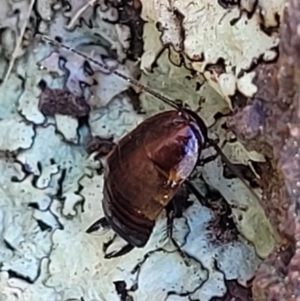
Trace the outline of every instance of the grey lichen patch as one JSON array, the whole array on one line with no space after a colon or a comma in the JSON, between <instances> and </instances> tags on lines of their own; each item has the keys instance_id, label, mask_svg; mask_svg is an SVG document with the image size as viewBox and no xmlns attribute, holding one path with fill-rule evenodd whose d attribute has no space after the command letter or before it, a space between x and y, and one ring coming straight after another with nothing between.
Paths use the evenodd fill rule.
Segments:
<instances>
[{"instance_id":1,"label":"grey lichen patch","mask_svg":"<svg viewBox=\"0 0 300 301\"><path fill-rule=\"evenodd\" d=\"M91 23L93 15L94 6L96 1L86 1L79 0L75 1L68 1L69 7L69 9L64 12L64 16L69 19L67 26L68 29L74 29L76 26L80 25L80 21L83 20L87 24Z\"/></svg>"},{"instance_id":2,"label":"grey lichen patch","mask_svg":"<svg viewBox=\"0 0 300 301\"><path fill-rule=\"evenodd\" d=\"M142 64L143 70L149 68L155 61L163 45L180 51L194 70L203 73L210 84L230 103L229 97L237 90L246 96L251 97L258 90L251 82L253 75L247 73L261 60L272 61L277 57L277 49L279 42L277 30L270 30L278 27L283 14L284 0L280 1L276 4L271 1L244 1L222 5L217 1L213 2L200 0L188 1L169 1L164 2L158 1L151 2L143 1L142 18L149 23L145 27L144 37L145 43L145 52L142 58ZM220 59L223 60L225 69L222 73L228 80L224 81L219 74L207 71L207 67L211 64L217 64Z\"/></svg>"},{"instance_id":3,"label":"grey lichen patch","mask_svg":"<svg viewBox=\"0 0 300 301\"><path fill-rule=\"evenodd\" d=\"M54 175L55 175L59 174L60 170L58 165L57 164L53 164L43 168L41 171L41 173L38 178L35 184L36 187L40 189L46 189L50 185Z\"/></svg>"},{"instance_id":4,"label":"grey lichen patch","mask_svg":"<svg viewBox=\"0 0 300 301\"><path fill-rule=\"evenodd\" d=\"M148 116L168 108L144 93L141 95L143 108L147 114L142 115L135 112L133 104L125 93L130 85L96 65L71 52L40 43L32 43L28 52L17 61L3 89L3 106L0 110L2 128L10 130L9 136L4 132L3 151L11 150L17 163L0 160L1 179L0 234L0 289L3 298L10 300L81 300L90 301L99 300L120 301L120 293L115 284L120 282L128 293L127 298L142 301L154 298L158 301L167 300L195 300L208 301L215 297L226 298L226 283L230 280L238 282L243 286L252 278L260 261L257 255L266 256L273 243L271 231L260 207L236 178L230 181L225 178L219 159L204 167L202 177L223 195L224 201L236 208L232 210L238 230L224 242L216 233L232 230L224 223L222 230L215 220L216 212L201 205L199 200L190 194L191 206L185 209L182 216L174 219L172 240L168 235L169 227L165 210L158 219L145 248L135 248L123 256L112 257L128 244L109 229L96 237L85 232L95 220L102 217L103 179L101 163L97 159L97 152L87 152L85 148L86 141L93 136L118 141ZM248 19L243 14L235 24L228 25L237 15L238 6L229 11L206 1L192 3L162 2L159 18L167 18L156 27L153 22L145 24L143 41L139 40L140 36L139 11L159 2L145 3L142 8L139 1L121 5L114 1L68 1L67 5L39 0L33 13L33 21L37 20L36 10L42 15L39 30L115 68L122 73L135 77L141 69L146 71L141 78L142 83L171 98L179 98L198 112L211 129L210 135L220 137L220 145L227 137L226 130L219 125L213 126L220 117L230 112L230 98L237 87L246 95L253 94L252 74L248 73L242 78L236 79L238 71L249 66L254 59L276 44L276 35L265 35L258 26L258 16ZM251 167L251 161L264 161L258 153L248 151L237 142L225 146L224 151L230 161ZM202 72L207 64L213 64L222 55L224 59L223 73L218 73L218 68L209 68L209 77L190 71L192 67ZM177 50L185 49L185 55L168 48L161 54L162 42L174 42ZM143 42L146 48L140 66L130 61L129 57L139 57ZM200 26L194 32L191 26L199 7ZM12 120L22 121L27 131L20 134ZM204 62L191 64L190 56L197 60L204 52ZM196 170L199 187L203 187L200 170ZM243 219L239 220L239 210L248 207ZM50 92L45 99L43 84L48 87ZM263 228L258 230L255 226L258 219ZM8 49L14 49L9 42L3 45ZM46 109L40 104L52 104ZM132 49L134 40L138 50ZM156 23L157 12L152 12ZM11 85L15 90L4 90ZM228 70L234 66L237 71ZM6 18L6 24L12 21ZM25 142L20 141L25 136Z\"/></svg>"},{"instance_id":5,"label":"grey lichen patch","mask_svg":"<svg viewBox=\"0 0 300 301\"><path fill-rule=\"evenodd\" d=\"M250 13L254 12L255 8L260 13L263 19L264 26L267 28L274 28L279 27L279 20L281 20L283 16L284 6L284 1L258 0L260 1L250 0L241 0L240 2L240 6L243 10L244 9Z\"/></svg>"},{"instance_id":6,"label":"grey lichen patch","mask_svg":"<svg viewBox=\"0 0 300 301\"><path fill-rule=\"evenodd\" d=\"M151 21L156 24L157 30L161 32L161 36L162 44L165 45L172 44L175 50L178 51L182 50L182 45L184 38L181 34L183 30L181 22L179 15L180 9L177 14L177 12L175 7L168 1L164 0L165 1L155 1L148 3L142 1L142 17L147 21Z\"/></svg>"},{"instance_id":7,"label":"grey lichen patch","mask_svg":"<svg viewBox=\"0 0 300 301\"><path fill-rule=\"evenodd\" d=\"M59 114L56 114L55 119L58 132L60 132L63 136L66 141L76 144L79 142L78 131L77 133L78 127L78 120L75 118L71 116L67 116Z\"/></svg>"},{"instance_id":8,"label":"grey lichen patch","mask_svg":"<svg viewBox=\"0 0 300 301\"><path fill-rule=\"evenodd\" d=\"M63 55L66 61L64 66L68 74L66 78L66 88L75 96L80 97L84 95L84 90L82 87L83 84L90 86L91 97L87 100L91 107L94 108L104 107L116 96L122 92L127 90L129 86L127 82L121 79L117 78L113 75L107 76L107 71L93 63L88 63L89 66L84 58L65 50L60 50L59 53L55 52L51 53L45 60L41 62L41 66L45 68L50 72L61 74L60 65L59 60ZM95 47L90 54L90 56L104 64L107 64L124 74L129 76L133 71L129 69L135 69L134 65L129 64L129 66L123 65L118 65L118 61L107 59L102 60L100 53L95 52Z\"/></svg>"},{"instance_id":9,"label":"grey lichen patch","mask_svg":"<svg viewBox=\"0 0 300 301\"><path fill-rule=\"evenodd\" d=\"M18 160L27 166L27 167L33 174L38 175L42 174L37 164L41 164L42 169L51 165L52 165L51 160L55 161L55 163L59 165L61 169L69 169L77 161L80 165L80 157L84 157L84 154L81 155L80 152L71 150L70 146L62 142L62 138L55 134L55 126L51 125L44 128L42 127L36 127L36 135L33 146L26 152L20 153L18 156ZM53 154L53 150L59 150L58 154L55 157ZM75 168L72 172L76 172Z\"/></svg>"},{"instance_id":10,"label":"grey lichen patch","mask_svg":"<svg viewBox=\"0 0 300 301\"><path fill-rule=\"evenodd\" d=\"M139 289L135 292L134 297L140 300L147 300L150 296L157 300L164 300L169 294L184 295L189 295L199 288L207 281L209 274L207 270L203 268L201 264L192 258L187 257L183 258L178 252L168 253L164 251L158 251L151 254L143 264L139 271L138 280L137 284ZM155 278L149 277L149 274L156 269L160 269L162 272ZM182 279L189 278L187 285L182 285ZM160 285L164 282L164 286Z\"/></svg>"},{"instance_id":11,"label":"grey lichen patch","mask_svg":"<svg viewBox=\"0 0 300 301\"><path fill-rule=\"evenodd\" d=\"M50 22L54 15L54 11L52 9L56 2L56 0L38 0L36 6L37 12L38 10L39 15L45 23Z\"/></svg>"},{"instance_id":12,"label":"grey lichen patch","mask_svg":"<svg viewBox=\"0 0 300 301\"><path fill-rule=\"evenodd\" d=\"M53 164L60 169L59 175L64 177L64 180L61 185L61 197L65 198L64 206L66 208L63 212L67 215L71 215L75 214L73 209L74 203L76 204L82 199L77 195L78 185L77 181L85 174L91 174L91 166L93 169L93 162L91 162L83 146L73 146L63 141L63 137L57 135L55 126L50 125L44 128L40 127L36 128L36 137L33 145L31 149L18 155L18 160L28 167L26 168L37 176L43 177L43 171L50 168ZM83 130L80 134L84 134Z\"/></svg>"},{"instance_id":13,"label":"grey lichen patch","mask_svg":"<svg viewBox=\"0 0 300 301\"><path fill-rule=\"evenodd\" d=\"M140 69L146 73L151 70L152 65L163 48L163 46L160 39L160 33L157 29L154 23L145 23L143 32L144 46L144 51L141 57L141 62Z\"/></svg>"},{"instance_id":14,"label":"grey lichen patch","mask_svg":"<svg viewBox=\"0 0 300 301\"><path fill-rule=\"evenodd\" d=\"M58 171L58 166L51 161L55 155L51 155L47 156L47 150L49 144L45 143L39 144L38 140L31 139L36 134L39 135L40 128L34 133L32 125L26 125L25 121L18 117L14 123L5 122L2 127L4 135L10 140L5 143L5 150L16 150L15 144L19 148L28 148L34 143L33 147L30 152L34 155L29 159L23 161L26 172L33 173L40 177L35 180L33 176L29 176L23 182L19 182L24 177L21 172L18 172L20 165L15 165L16 172L11 174L7 172L10 165L14 171L14 164L4 163L2 173L8 178L13 177L14 181L6 181L2 186L1 226L2 230L3 243L1 243L1 269L8 272L1 275L10 275L9 283L2 291L11 300L10 295L17 292L17 296L23 299L22 294L29 296L32 295L34 299L41 298L44 300L60 298L53 289L47 289L44 285L44 281L48 276L44 275L42 280L37 279L42 258L48 256L51 246L51 232L60 227L55 218L49 211L43 211L49 208L51 201L51 197L57 193L59 188L58 182L59 178ZM23 124L31 129L30 144L26 146L16 139L22 139L26 142L28 139L25 134L20 133L13 127L19 124ZM36 147L42 147L40 154L45 157L38 158L34 152ZM51 135L46 134L43 141L56 141L51 139ZM43 271L49 266L42 260ZM42 162L42 170L38 165ZM27 158L21 155L19 159ZM6 225L14 225L14 227L9 227ZM33 187L35 182L37 188ZM25 280L19 280L20 277ZM54 135L54 128L52 127ZM58 177L54 178L56 174Z\"/></svg>"},{"instance_id":15,"label":"grey lichen patch","mask_svg":"<svg viewBox=\"0 0 300 301\"><path fill-rule=\"evenodd\" d=\"M9 273L5 272L0 272L0 294L1 300L10 301L27 300L25 299L40 301L49 301L54 300L59 301L63 300L61 295L58 294L55 290L44 285L44 281L46 280L49 275L48 269L49 259L43 258L41 261L39 269L39 275L35 281L35 285L31 285L27 282L18 278L13 277L9 277Z\"/></svg>"},{"instance_id":16,"label":"grey lichen patch","mask_svg":"<svg viewBox=\"0 0 300 301\"><path fill-rule=\"evenodd\" d=\"M223 274L229 279L238 278L240 282L244 283L252 277L253 270L259 261L256 256L253 248L242 240L238 242L223 246L211 243L212 237L206 227L211 217L209 210L204 208L193 197L194 205L185 213L190 229L186 236L183 246L184 256L175 249L170 250L165 238L166 216L162 215L158 220L152 235L145 248L133 250L129 253L121 257L104 259L103 247L114 235L111 230L98 236L91 236L84 232L90 224L90 221L99 217L103 214L99 198L101 198L103 181L102 176L95 175L91 178L85 177L79 182L83 187L81 194L84 198L84 212L80 212L72 220L60 219L64 226L64 231L57 231L52 238L56 248L51 252L50 276L47 285L55 287L59 292L64 292L65 299L80 296L88 300L92 300L93 296L105 296L111 300L118 300L118 296L113 288L113 282L123 280L128 288L138 286L131 294L139 300L145 300L150 296L156 295L157 300L164 300L168 294L187 294L191 296L208 300L213 296L221 296L226 292ZM234 258L247 258L242 265L239 259L235 263L226 261L228 256ZM153 270L160 270L161 281L157 281L157 277L151 276ZM69 253L63 252L70 244L78 251ZM217 260L220 271L216 270L213 263ZM211 288L220 287L212 293ZM55 207L54 212L59 212L59 207ZM187 279L183 285L182 281L183 278ZM57 201L56 206L62 206ZM98 279L102 279L100 283Z\"/></svg>"},{"instance_id":17,"label":"grey lichen patch","mask_svg":"<svg viewBox=\"0 0 300 301\"><path fill-rule=\"evenodd\" d=\"M225 295L226 290L224 281L224 277L228 280L237 278L240 283L244 284L251 279L254 272L260 262L252 246L250 245L241 237L236 241L229 242L228 244L219 244L216 239L214 232L208 229L207 225L212 217L208 209L195 202L193 206L188 209L185 215L187 217L189 226L191 230L187 238L186 244L183 246L183 250L201 262L204 268L208 270L209 274L209 277L199 290L195 291L192 296L196 299L198 298L202 300L210 300L212 287L214 290L214 297ZM227 260L232 257L232 261ZM237 259L239 258L244 258L241 260Z\"/></svg>"},{"instance_id":18,"label":"grey lichen patch","mask_svg":"<svg viewBox=\"0 0 300 301\"><path fill-rule=\"evenodd\" d=\"M0 151L4 152L7 151L13 152L22 149L29 149L32 144L35 133L32 125L28 124L20 117L16 116L16 117L9 120L4 120L0 121L0 126L1 130L0 137Z\"/></svg>"},{"instance_id":19,"label":"grey lichen patch","mask_svg":"<svg viewBox=\"0 0 300 301\"><path fill-rule=\"evenodd\" d=\"M0 110L0 119L14 118L17 113L17 106L19 98L21 95L23 91L22 87L23 81L21 77L20 77L16 74L12 74L12 76L7 80L6 85L1 85L0 88L0 99L1 103ZM14 87L12 88L9 87Z\"/></svg>"},{"instance_id":20,"label":"grey lichen patch","mask_svg":"<svg viewBox=\"0 0 300 301\"><path fill-rule=\"evenodd\" d=\"M18 108L21 114L29 121L33 122L37 124L41 124L44 122L45 118L38 108L38 98L40 94L40 92L37 88L35 91L31 92L30 90L26 89L22 94L19 100L19 108Z\"/></svg>"},{"instance_id":21,"label":"grey lichen patch","mask_svg":"<svg viewBox=\"0 0 300 301\"><path fill-rule=\"evenodd\" d=\"M224 179L222 175L223 171L221 159L220 158L212 162L206 164L203 169L203 176L206 182L222 193L229 204L238 206L238 208L233 208L233 214L239 230L245 237L255 245L257 253L263 258L267 257L274 247L276 240L273 236L272 226L266 217L263 209L256 198L252 194L238 178L234 179Z\"/></svg>"},{"instance_id":22,"label":"grey lichen patch","mask_svg":"<svg viewBox=\"0 0 300 301\"><path fill-rule=\"evenodd\" d=\"M156 61L156 66L153 70L153 73L146 74L142 74L141 82L145 85L159 90L162 95L165 95L173 99L177 99L190 106L194 110L199 111L207 126L213 125L215 121L214 117L217 112L225 114L228 113L228 106L225 100L207 84L203 76L199 75L195 75L183 65L181 67L177 67L169 61L169 56L171 52L164 50ZM147 115L150 116L160 111L170 109L167 105L164 104L159 100L143 92L140 98L142 102L143 107L146 111Z\"/></svg>"},{"instance_id":23,"label":"grey lichen patch","mask_svg":"<svg viewBox=\"0 0 300 301\"><path fill-rule=\"evenodd\" d=\"M1 185L1 200L0 213L1 219L0 223L1 233L0 259L1 263L1 271L6 271L13 274L20 275L25 279L30 282L35 280L39 272L40 260L44 257L48 256L51 248L51 232L56 229L50 226L50 231L41 231L39 223L34 211L46 210L49 206L51 202L50 195L55 193L57 189L50 187L42 190L32 186L32 177L27 177L23 179L25 175L19 170L20 165L1 159L1 174L6 173L7 179ZM34 204L34 208L30 206Z\"/></svg>"},{"instance_id":24,"label":"grey lichen patch","mask_svg":"<svg viewBox=\"0 0 300 301\"><path fill-rule=\"evenodd\" d=\"M122 137L131 130L133 130L138 124L144 120L145 116L136 113L126 97L121 95L115 98L108 106L102 109L95 110L90 114L89 119L89 123L91 130L92 136L99 136L103 138L108 138L113 137L116 141Z\"/></svg>"},{"instance_id":25,"label":"grey lichen patch","mask_svg":"<svg viewBox=\"0 0 300 301\"><path fill-rule=\"evenodd\" d=\"M155 23L168 24L168 26L175 25L178 21L176 14L177 9L184 17L182 24L172 32L167 31L167 35L171 34L173 39L166 38L163 33L161 37L163 44L166 40L177 41L184 31L184 51L187 56L193 60L198 61L203 59L203 62L199 63L197 70L204 71L205 66L210 63L216 63L219 58L224 58L226 66L231 67L235 66L238 72L243 69L248 69L251 64L253 59L257 59L266 51L278 45L277 35L269 36L260 29L260 21L259 17L256 13L249 19L246 14L241 14L239 7L234 7L229 10L225 9L216 2L212 4L210 1L197 0L192 2L188 1L177 1L162 3L158 1L153 3L143 2L143 8L142 15L145 20ZM272 9L277 9L278 14L282 15L283 6L282 4ZM245 38L247 32L251 33L251 38ZM166 9L170 14L163 14ZM170 19L169 15L173 16Z\"/></svg>"}]
</instances>

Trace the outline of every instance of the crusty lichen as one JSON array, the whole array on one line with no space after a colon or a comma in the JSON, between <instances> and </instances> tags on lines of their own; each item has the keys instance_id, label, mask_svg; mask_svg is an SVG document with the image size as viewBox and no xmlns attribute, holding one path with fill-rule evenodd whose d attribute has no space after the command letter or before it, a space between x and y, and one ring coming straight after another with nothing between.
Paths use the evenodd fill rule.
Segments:
<instances>
[{"instance_id":1,"label":"crusty lichen","mask_svg":"<svg viewBox=\"0 0 300 301\"><path fill-rule=\"evenodd\" d=\"M20 299L43 300L121 300L113 282L123 281L134 300L195 300L208 301L214 298L229 298L233 287L240 286L245 289L263 258L267 257L276 242L275 235L263 209L237 178L227 179L219 158L195 172L194 182L201 194L207 196L203 183L210 184L210 189L218 191L231 210L236 232L225 241L219 239L214 210L206 207L193 195L189 196L190 207L174 220L174 239L181 247L181 253L166 236L167 219L164 211L159 218L149 242L145 248L135 249L120 258L107 259L127 244L110 230L97 238L84 233L89 225L103 215L101 204L103 182L102 167L95 153L86 153L85 144L93 136L117 141L148 116L168 108L144 93L140 96L145 115L135 112L130 99L123 92L128 90L129 84L71 52L33 41L28 52L17 61L5 85L1 86L2 104L0 112L2 130L0 137L1 155L10 155L10 161L0 156L0 172L6 177L1 180L0 238L0 279L1 297L11 300L16 296ZM272 60L278 53L272 48L278 44L276 29L272 28L267 35L261 27L277 27L276 12L281 19L283 0L275 4L271 1L238 1L225 8L215 1L161 1L158 11L151 10L158 2L143 1L143 7L137 0L124 4L117 1L86 1L80 0L61 2L39 0L28 27L32 27L39 18L35 13L41 12L43 20L37 23L40 32L59 38L65 43L117 68L122 72L133 77L142 70L141 82L172 98L179 98L198 112L210 128L210 136L220 138L220 145L228 139L224 152L231 162L242 164L255 172L257 179L261 176L263 183L265 174L256 172L255 165L264 161L264 157L256 151L249 151L238 141L232 141L232 132L226 129L227 114L237 106L231 99L238 91L248 97L260 92L261 86L257 85L255 73L247 71L238 78L240 71L249 68L256 59ZM4 16L10 9L6 5L0 14L0 27L4 28L1 38L6 40L1 49L7 54L15 39L8 30L9 24L15 30L17 18ZM45 91L41 88L45 83L50 91L63 92L51 94L52 100L47 105L56 104L44 111ZM246 128L254 138L260 134L261 121L266 120L258 115L258 123ZM265 287L255 281L256 296L268 292L268 281ZM29 4L25 1L13 2L25 11L19 11L21 20ZM273 262L268 257L261 269L272 270ZM152 22L145 23L143 41L141 38L142 18ZM288 217L289 224L282 224L283 229L296 224ZM266 279L266 273L259 272L257 280ZM254 10L255 6L263 14L263 18ZM5 66L9 62L0 60L0 66ZM141 64L131 61L141 57ZM242 8L254 14L241 13ZM275 280L278 274L279 268L275 267ZM78 105L68 106L68 100ZM199 26L190 26L198 20ZM293 126L291 133L298 134ZM26 29L34 33L36 28ZM262 189L256 188L259 195Z\"/></svg>"},{"instance_id":2,"label":"crusty lichen","mask_svg":"<svg viewBox=\"0 0 300 301\"><path fill-rule=\"evenodd\" d=\"M154 54L159 52L163 45L171 45L175 50L183 53L188 59L188 63L194 70L204 73L206 77L222 96L228 99L236 89L247 96L252 96L256 91L256 87L251 83L252 75L246 72L259 60L270 61L277 57L277 48L279 40L276 30L266 33L262 28L279 27L278 21L282 15L284 4L283 0L272 3L275 1L241 1L240 5L230 6L226 8L217 1L212 2L204 0L190 1L148 1L143 2L142 18L149 23L145 26L148 30L144 32L145 52L141 60L146 59L145 66L152 64L155 60ZM223 77L219 79L220 74L206 71L208 65L216 63L223 58L227 81ZM150 28L155 34L148 35ZM158 24L157 29L153 26ZM160 37L161 43L157 42ZM156 41L151 43L146 41Z\"/></svg>"}]
</instances>

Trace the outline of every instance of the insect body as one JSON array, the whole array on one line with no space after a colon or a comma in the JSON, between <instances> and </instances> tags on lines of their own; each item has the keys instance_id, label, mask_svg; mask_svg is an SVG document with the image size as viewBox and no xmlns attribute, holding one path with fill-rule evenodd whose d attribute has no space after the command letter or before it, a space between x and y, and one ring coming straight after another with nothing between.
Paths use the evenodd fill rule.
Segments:
<instances>
[{"instance_id":1,"label":"insect body","mask_svg":"<svg viewBox=\"0 0 300 301\"><path fill-rule=\"evenodd\" d=\"M105 217L98 220L87 229L88 234L97 231L101 226L105 227L109 226L132 246L137 247L144 247L150 236L156 220L161 212L173 198L184 181L190 176L196 165L203 149L212 145L221 156L240 178L243 178L233 167L217 145L207 137L207 128L199 115L189 109L180 107L175 101L169 99L142 85L138 82L121 74L107 66L98 62L84 54L62 44L58 45L76 53L95 63L153 95L174 108L174 110L163 112L149 118L124 137L119 142L108 155L104 175L104 186L102 203ZM41 37L47 42L57 43L50 38Z\"/></svg>"},{"instance_id":2,"label":"insect body","mask_svg":"<svg viewBox=\"0 0 300 301\"><path fill-rule=\"evenodd\" d=\"M196 120L185 109L181 111L172 110L158 114L146 120L131 132L125 136L108 156L107 161L107 167L105 171L103 209L106 217L113 230L135 247L142 247L147 243L156 219L163 209L173 198L181 185L193 171L205 142L206 132L205 128L201 129L202 124L198 125Z\"/></svg>"}]
</instances>

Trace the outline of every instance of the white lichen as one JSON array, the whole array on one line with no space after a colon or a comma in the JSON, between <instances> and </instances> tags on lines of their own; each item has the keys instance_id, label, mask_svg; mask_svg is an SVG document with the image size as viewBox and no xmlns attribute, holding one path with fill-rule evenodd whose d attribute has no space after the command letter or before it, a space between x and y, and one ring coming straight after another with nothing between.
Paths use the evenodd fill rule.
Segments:
<instances>
[{"instance_id":1,"label":"white lichen","mask_svg":"<svg viewBox=\"0 0 300 301\"><path fill-rule=\"evenodd\" d=\"M181 301L195 300L208 301L215 297L222 297L226 292L226 280L235 280L244 286L253 276L261 257L266 257L274 245L272 229L260 205L239 179L225 179L220 158L195 171L193 183L202 194L206 194L206 183L217 189L232 208L234 221L239 233L235 239L225 243L219 240L212 226L215 216L213 210L206 207L192 194L188 197L192 205L184 211L183 216L174 220L172 241L167 235L167 218L165 210L157 220L152 234L145 248L136 248L124 256L108 259L107 256L115 254L128 243L109 230L98 236L87 235L86 230L96 219L103 217L102 204L103 174L99 173L101 163L95 160L95 154L88 155L84 144L90 136L113 137L116 142L150 115L169 108L144 92L140 95L145 115L137 113L125 92L131 85L102 68L67 50L32 41L26 55L20 51L11 73L1 88L0 124L1 128L0 139L0 219L0 300L65 301L69 300L102 301L120 301L114 282L123 280L130 296L136 301L154 300ZM230 98L237 90L250 97L256 90L252 84L253 74L245 72L243 77L237 79L239 71L249 68L253 60L262 56L267 60L275 59L273 47L278 43L276 35L266 35L258 25L258 13L249 19L237 6L228 11L216 3L205 1L142 1L142 17L149 22L144 25L144 51L139 66L125 59L132 33L126 25L114 24L119 17L117 9L105 1L81 0L69 1L69 9L54 1L38 0L36 8L43 18L39 30L53 38L57 36L71 47L81 51L131 77L142 69L141 83L168 97L181 100L199 113L210 130L209 135L220 139L221 146L228 134L222 127L223 118L216 123L215 115L228 113L232 107ZM91 109L85 126L75 117L56 114L51 117L42 114L39 108L41 80L51 89L66 89L74 95L82 95ZM9 63L4 57L15 48L16 36L29 9L29 1L12 2L10 7L5 0L0 15L0 28L3 29L0 66L7 67ZM223 151L231 162L252 166L251 161L261 162L265 159L255 152L249 152L238 142L225 144ZM281 17L282 5L258 0L258 5L264 14L266 27L275 25L277 11ZM222 57L225 67L221 74L211 70L203 74L206 65L216 63ZM241 5L247 10L253 9L251 2L241 1ZM200 58L204 54L203 62L192 62L190 58ZM109 59L113 50L116 54L114 59ZM191 67L201 73L190 73ZM229 23L239 17L234 25ZM18 14L10 14L18 9ZM174 242L181 247L180 252Z\"/></svg>"},{"instance_id":2,"label":"white lichen","mask_svg":"<svg viewBox=\"0 0 300 301\"><path fill-rule=\"evenodd\" d=\"M219 158L206 164L203 169L203 177L206 182L220 192L232 207L232 211L234 216L235 222L239 230L245 238L253 243L256 248L256 251L261 258L266 258L274 248L277 238L273 236L272 226L266 216L261 206L258 201L244 184L238 178L232 179L223 179L223 169L221 159Z\"/></svg>"},{"instance_id":3,"label":"white lichen","mask_svg":"<svg viewBox=\"0 0 300 301\"><path fill-rule=\"evenodd\" d=\"M238 80L240 72L249 70L261 56L266 61L273 60L277 54L276 48L279 42L278 35L274 30L270 35L266 33L261 25L264 21L265 28L279 26L278 21L282 17L284 6L284 1L278 1L276 5L274 1L241 1L240 6L236 5L227 9L221 6L217 1L213 2L205 0L189 1L191 0L179 1L175 0L169 1L150 1L142 0L143 7L142 12L142 18L148 22L144 36L145 44L145 52L142 58L142 67L152 65L156 59L155 54L158 54L162 46L170 45L187 57L193 69L204 74L209 64L217 64L220 59L224 61L225 72L230 75L230 85L225 87L223 78L219 79L218 74L213 74L214 82L222 81L215 88L220 91L225 99L237 90L248 96L253 96L256 90L246 72L246 77ZM252 15L247 15L247 11Z\"/></svg>"},{"instance_id":4,"label":"white lichen","mask_svg":"<svg viewBox=\"0 0 300 301\"><path fill-rule=\"evenodd\" d=\"M0 151L5 152L6 150L12 152L16 151L20 149L25 149L29 148L32 144L33 140L34 132L32 125L28 125L22 118L18 117L12 119L4 120L0 121L0 126L1 130L0 137Z\"/></svg>"},{"instance_id":5,"label":"white lichen","mask_svg":"<svg viewBox=\"0 0 300 301\"><path fill-rule=\"evenodd\" d=\"M55 115L55 120L57 129L63 136L66 141L76 144L79 142L78 131L77 133L78 127L78 121L77 119L70 116L58 114Z\"/></svg>"}]
</instances>

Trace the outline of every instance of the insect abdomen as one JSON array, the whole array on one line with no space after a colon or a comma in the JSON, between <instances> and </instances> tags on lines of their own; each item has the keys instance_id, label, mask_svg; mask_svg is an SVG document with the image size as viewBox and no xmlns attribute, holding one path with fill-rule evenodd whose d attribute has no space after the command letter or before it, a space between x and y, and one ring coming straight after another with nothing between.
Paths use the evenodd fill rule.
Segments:
<instances>
[{"instance_id":1,"label":"insect abdomen","mask_svg":"<svg viewBox=\"0 0 300 301\"><path fill-rule=\"evenodd\" d=\"M144 215L142 213L138 213L131 205L129 201L125 199L115 189L113 193L107 180L104 185L104 189L103 210L105 215L113 230L124 239L132 245L136 247L143 247L147 242L151 234L155 222L149 219Z\"/></svg>"}]
</instances>

